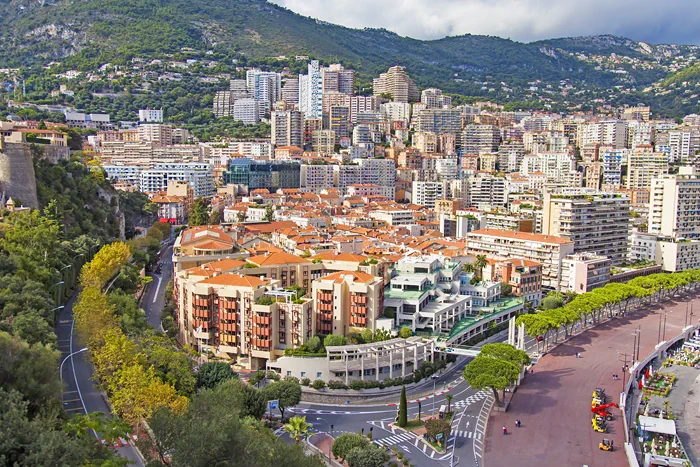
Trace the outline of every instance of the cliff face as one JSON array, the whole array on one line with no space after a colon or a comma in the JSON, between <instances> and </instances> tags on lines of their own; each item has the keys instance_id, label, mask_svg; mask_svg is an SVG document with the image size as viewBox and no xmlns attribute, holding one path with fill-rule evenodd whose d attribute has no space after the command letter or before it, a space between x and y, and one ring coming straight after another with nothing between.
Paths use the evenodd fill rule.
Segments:
<instances>
[{"instance_id":1,"label":"cliff face","mask_svg":"<svg viewBox=\"0 0 700 467\"><path fill-rule=\"evenodd\" d=\"M30 145L26 144L10 143L5 143L0 137L0 191L4 200L10 197L14 198L17 202L27 207L38 208L39 204L37 194L36 181Z\"/></svg>"}]
</instances>

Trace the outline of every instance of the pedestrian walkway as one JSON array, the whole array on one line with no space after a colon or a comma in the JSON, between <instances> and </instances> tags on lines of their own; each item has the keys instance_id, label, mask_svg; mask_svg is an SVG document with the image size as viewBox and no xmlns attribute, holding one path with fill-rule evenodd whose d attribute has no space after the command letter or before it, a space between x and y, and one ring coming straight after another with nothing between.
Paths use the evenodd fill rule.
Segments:
<instances>
[{"instance_id":1,"label":"pedestrian walkway","mask_svg":"<svg viewBox=\"0 0 700 467\"><path fill-rule=\"evenodd\" d=\"M384 438L374 440L374 442L381 445L386 447L399 444L406 442L412 442L416 439L415 435L407 433L400 433Z\"/></svg>"},{"instance_id":2,"label":"pedestrian walkway","mask_svg":"<svg viewBox=\"0 0 700 467\"><path fill-rule=\"evenodd\" d=\"M480 391L470 396L465 399L460 400L453 403L452 406L455 409L460 409L484 399L489 395L486 391Z\"/></svg>"}]
</instances>

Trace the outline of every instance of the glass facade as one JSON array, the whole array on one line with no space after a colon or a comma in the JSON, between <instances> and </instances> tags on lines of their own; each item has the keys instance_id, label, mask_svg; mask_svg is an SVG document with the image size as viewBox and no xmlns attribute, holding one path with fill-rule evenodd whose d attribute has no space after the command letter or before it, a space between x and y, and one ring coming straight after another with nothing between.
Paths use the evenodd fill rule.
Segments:
<instances>
[{"instance_id":1,"label":"glass facade","mask_svg":"<svg viewBox=\"0 0 700 467\"><path fill-rule=\"evenodd\" d=\"M229 164L228 169L223 175L224 184L233 184L247 186L249 190L253 190L263 188L273 192L281 188L300 188L300 164L296 162L281 162L261 161L261 162L240 158L232 160Z\"/></svg>"}]
</instances>

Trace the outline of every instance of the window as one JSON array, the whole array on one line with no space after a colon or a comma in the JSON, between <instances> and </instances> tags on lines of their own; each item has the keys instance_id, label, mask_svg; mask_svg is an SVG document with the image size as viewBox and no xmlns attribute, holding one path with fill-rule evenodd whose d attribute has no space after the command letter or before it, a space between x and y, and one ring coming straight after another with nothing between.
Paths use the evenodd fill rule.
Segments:
<instances>
[{"instance_id":1,"label":"window","mask_svg":"<svg viewBox=\"0 0 700 467\"><path fill-rule=\"evenodd\" d=\"M317 372L317 378L321 378L322 376L322 372Z\"/></svg>"},{"instance_id":2,"label":"window","mask_svg":"<svg viewBox=\"0 0 700 467\"><path fill-rule=\"evenodd\" d=\"M287 371L287 376L292 376L292 372L291 371Z\"/></svg>"},{"instance_id":3,"label":"window","mask_svg":"<svg viewBox=\"0 0 700 467\"><path fill-rule=\"evenodd\" d=\"M301 372L301 377L306 377L306 372Z\"/></svg>"}]
</instances>

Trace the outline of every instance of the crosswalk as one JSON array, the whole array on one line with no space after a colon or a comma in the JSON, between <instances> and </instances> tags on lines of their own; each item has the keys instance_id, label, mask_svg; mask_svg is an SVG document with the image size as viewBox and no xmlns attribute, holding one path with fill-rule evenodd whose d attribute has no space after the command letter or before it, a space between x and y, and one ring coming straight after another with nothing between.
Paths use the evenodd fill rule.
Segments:
<instances>
[{"instance_id":1,"label":"crosswalk","mask_svg":"<svg viewBox=\"0 0 700 467\"><path fill-rule=\"evenodd\" d=\"M411 442L416 439L416 435L405 433L399 433L392 436L387 437L374 440L376 443L386 447L406 442Z\"/></svg>"},{"instance_id":2,"label":"crosswalk","mask_svg":"<svg viewBox=\"0 0 700 467\"><path fill-rule=\"evenodd\" d=\"M459 437L469 439L481 439L481 433L476 433L471 431L463 430L454 430L452 433L452 437Z\"/></svg>"}]
</instances>

